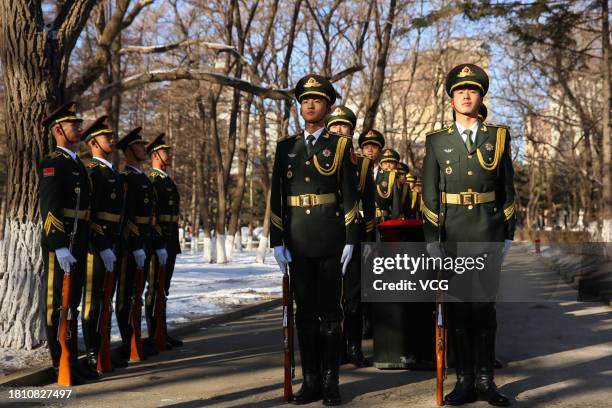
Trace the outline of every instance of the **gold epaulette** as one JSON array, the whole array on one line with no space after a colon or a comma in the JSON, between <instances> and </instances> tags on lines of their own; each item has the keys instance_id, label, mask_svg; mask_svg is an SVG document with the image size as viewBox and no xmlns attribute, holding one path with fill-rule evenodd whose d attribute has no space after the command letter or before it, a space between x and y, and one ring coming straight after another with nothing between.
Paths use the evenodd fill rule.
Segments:
<instances>
[{"instance_id":1,"label":"gold epaulette","mask_svg":"<svg viewBox=\"0 0 612 408\"><path fill-rule=\"evenodd\" d=\"M92 169L99 166L102 166L102 164L97 162L93 160L89 162L87 166L88 168Z\"/></svg>"},{"instance_id":2,"label":"gold epaulette","mask_svg":"<svg viewBox=\"0 0 612 408\"><path fill-rule=\"evenodd\" d=\"M294 139L302 135L300 134L302 133L297 133L297 134L286 136L288 137L282 138L277 140L277 144L282 142Z\"/></svg>"},{"instance_id":3,"label":"gold epaulette","mask_svg":"<svg viewBox=\"0 0 612 408\"><path fill-rule=\"evenodd\" d=\"M503 124L497 124L486 122L485 121L486 126L491 127L495 127L504 128L508 129L509 127L507 125Z\"/></svg>"},{"instance_id":4,"label":"gold epaulette","mask_svg":"<svg viewBox=\"0 0 612 408\"><path fill-rule=\"evenodd\" d=\"M153 170L150 174L151 177L162 177L162 178L164 177L161 173L154 171Z\"/></svg>"},{"instance_id":5,"label":"gold epaulette","mask_svg":"<svg viewBox=\"0 0 612 408\"><path fill-rule=\"evenodd\" d=\"M426 137L432 135L439 133L446 132L444 131L448 132L451 128L452 130L452 124L450 125L446 125L439 129L436 129L426 133Z\"/></svg>"}]
</instances>

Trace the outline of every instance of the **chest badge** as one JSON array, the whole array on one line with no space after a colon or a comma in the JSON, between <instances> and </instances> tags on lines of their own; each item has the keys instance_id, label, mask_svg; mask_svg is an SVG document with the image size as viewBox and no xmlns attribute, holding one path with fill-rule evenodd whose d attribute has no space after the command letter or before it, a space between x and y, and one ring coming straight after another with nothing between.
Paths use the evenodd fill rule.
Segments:
<instances>
[{"instance_id":1,"label":"chest badge","mask_svg":"<svg viewBox=\"0 0 612 408\"><path fill-rule=\"evenodd\" d=\"M493 145L489 143L485 143L484 146L484 148L488 151L492 151L494 149Z\"/></svg>"},{"instance_id":2,"label":"chest badge","mask_svg":"<svg viewBox=\"0 0 612 408\"><path fill-rule=\"evenodd\" d=\"M293 177L293 174L291 170L288 170L286 174L286 176L289 180L290 179Z\"/></svg>"},{"instance_id":3,"label":"chest badge","mask_svg":"<svg viewBox=\"0 0 612 408\"><path fill-rule=\"evenodd\" d=\"M110 197L112 198L110 199L115 199L116 198L116 194L115 193L111 193Z\"/></svg>"},{"instance_id":4,"label":"chest badge","mask_svg":"<svg viewBox=\"0 0 612 408\"><path fill-rule=\"evenodd\" d=\"M324 157L330 157L331 153L332 152L328 149L324 149L323 152L322 151Z\"/></svg>"},{"instance_id":5,"label":"chest badge","mask_svg":"<svg viewBox=\"0 0 612 408\"><path fill-rule=\"evenodd\" d=\"M383 188L386 188L388 186L388 182L385 180L386 181L382 181L381 184Z\"/></svg>"},{"instance_id":6,"label":"chest badge","mask_svg":"<svg viewBox=\"0 0 612 408\"><path fill-rule=\"evenodd\" d=\"M445 148L444 151L446 153L451 153L453 150L453 148Z\"/></svg>"},{"instance_id":7,"label":"chest badge","mask_svg":"<svg viewBox=\"0 0 612 408\"><path fill-rule=\"evenodd\" d=\"M446 166L445 173L448 175L452 174L453 171L451 167L449 165L447 168Z\"/></svg>"}]
</instances>

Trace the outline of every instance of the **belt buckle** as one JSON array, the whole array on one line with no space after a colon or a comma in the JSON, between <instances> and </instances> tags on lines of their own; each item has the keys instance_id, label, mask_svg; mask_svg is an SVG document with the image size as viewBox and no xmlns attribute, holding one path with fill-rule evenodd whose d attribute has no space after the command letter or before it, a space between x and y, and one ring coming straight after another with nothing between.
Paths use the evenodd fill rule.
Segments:
<instances>
[{"instance_id":1,"label":"belt buckle","mask_svg":"<svg viewBox=\"0 0 612 408\"><path fill-rule=\"evenodd\" d=\"M476 193L472 192L461 192L460 195L460 204L463 205L474 205L476 200L475 201L475 197Z\"/></svg>"},{"instance_id":2,"label":"belt buckle","mask_svg":"<svg viewBox=\"0 0 612 408\"><path fill-rule=\"evenodd\" d=\"M311 195L309 194L304 194L299 196L299 201L300 207L309 207L313 205L313 201Z\"/></svg>"}]
</instances>

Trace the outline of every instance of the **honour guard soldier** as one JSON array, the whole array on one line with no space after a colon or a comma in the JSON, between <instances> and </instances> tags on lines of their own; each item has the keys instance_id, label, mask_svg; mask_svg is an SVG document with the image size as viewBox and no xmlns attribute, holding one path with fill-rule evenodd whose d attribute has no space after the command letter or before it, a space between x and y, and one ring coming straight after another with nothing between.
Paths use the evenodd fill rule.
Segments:
<instances>
[{"instance_id":1,"label":"honour guard soldier","mask_svg":"<svg viewBox=\"0 0 612 408\"><path fill-rule=\"evenodd\" d=\"M380 169L379 164L379 160L383 149L385 145L384 135L376 130L372 129L366 132L362 132L359 137L358 142L360 148L363 155L369 158L373 163L373 176L374 186L375 188L377 175ZM371 317L372 313L371 303L362 303L363 325L363 330L362 339L371 339L373 334L372 327L372 321ZM376 215L380 212L377 208L375 203L375 218L378 219ZM376 193L374 190L374 196Z\"/></svg>"},{"instance_id":2,"label":"honour guard soldier","mask_svg":"<svg viewBox=\"0 0 612 408\"><path fill-rule=\"evenodd\" d=\"M390 219L395 219L399 218L399 188L397 167L400 159L399 153L392 149L388 148L382 151L382 157L380 161L380 167L376 179L376 194L375 198L377 207L377 214L378 223Z\"/></svg>"},{"instance_id":3,"label":"honour guard soldier","mask_svg":"<svg viewBox=\"0 0 612 408\"><path fill-rule=\"evenodd\" d=\"M155 339L155 327L163 327L166 331L166 299L157 299L157 285L162 284L166 295L168 295L177 255L181 253L178 234L178 221L180 209L180 199L177 186L167 172L167 167L172 165L172 148L164 140L165 134L161 133L145 148L151 159L151 166L150 179L155 189L157 200L157 223L156 228L161 241L150 261L145 308L150 340ZM179 347L183 345L182 341L174 338L164 333L166 348ZM163 316L155 316L154 307L159 300L165 304L159 309L164 311ZM164 282L159 282L160 272L160 264L165 266ZM162 324L156 324L158 319L162 319Z\"/></svg>"},{"instance_id":4,"label":"honour guard soldier","mask_svg":"<svg viewBox=\"0 0 612 408\"><path fill-rule=\"evenodd\" d=\"M426 139L426 153L423 165L423 202L422 209L425 221L425 233L430 255L439 256L452 251L454 242L495 242L504 243L502 252L488 258L495 260L503 259L513 238L515 223L515 196L510 148L510 138L507 127L482 123L477 117L490 81L485 71L474 64L462 64L452 69L446 77L446 90L456 115L456 122L448 127L429 134ZM463 302L447 304L449 322L454 338L457 382L453 391L444 398L447 405L458 405L484 399L496 407L509 405L509 399L497 391L494 379L496 316L494 302ZM497 273L501 267L501 261L496 261Z\"/></svg>"},{"instance_id":5,"label":"honour guard soldier","mask_svg":"<svg viewBox=\"0 0 612 408\"><path fill-rule=\"evenodd\" d=\"M82 310L82 325L87 353L87 361L90 369L95 372L98 370L98 358L101 342L100 320L103 308L105 280L109 279L114 283L114 272L117 250L120 240L120 222L123 209L124 189L120 173L111 163L113 151L115 147L114 132L109 128L107 116L102 116L96 120L83 131L83 139L91 149L92 159L88 166L89 175L92 185L92 197L90 223L90 247L87 256L87 263Z\"/></svg>"},{"instance_id":6,"label":"honour guard soldier","mask_svg":"<svg viewBox=\"0 0 612 408\"><path fill-rule=\"evenodd\" d=\"M122 358L137 361L144 359L143 348L146 355L154 355L158 352L146 343L142 344L140 340L140 312L136 308L141 307L142 299L138 297L146 275L145 262L154 237L155 192L152 184L141 168L142 164L147 158L145 147L147 141L143 140L140 134L142 128L138 126L117 142L117 147L123 151L126 165L122 175L126 190L126 199L122 236L122 252L120 258L116 300L116 315L122 341L119 353ZM132 319L133 314L139 319Z\"/></svg>"},{"instance_id":7,"label":"honour guard soldier","mask_svg":"<svg viewBox=\"0 0 612 408\"><path fill-rule=\"evenodd\" d=\"M301 79L296 86L295 95L301 106L301 114L305 121L305 134L288 138L278 143L274 162L271 192L271 244L274 248L274 255L282 271L290 264L290 280L297 306L296 323L303 374L302 388L292 398L292 403L301 404L312 402L323 398L324 405L339 405L341 401L338 384L343 313L341 305L342 275L349 263L354 247L358 242L358 194L354 152L349 138L327 132L324 127L325 118L336 99L336 94L330 82L322 76L311 74Z\"/></svg>"},{"instance_id":8,"label":"honour guard soldier","mask_svg":"<svg viewBox=\"0 0 612 408\"><path fill-rule=\"evenodd\" d=\"M363 355L361 346L362 340L363 323L361 297L361 242L375 242L375 215L373 167L373 162L367 156L357 155L357 171L359 198L361 210L358 216L360 227L360 243L356 246L343 281L343 303L344 313L343 336L343 352L346 362L350 362L357 367L362 367L366 365L366 361ZM344 106L336 106L326 120L326 127L330 132L337 133L352 138L356 124L356 116L350 109Z\"/></svg>"},{"instance_id":9,"label":"honour guard soldier","mask_svg":"<svg viewBox=\"0 0 612 408\"><path fill-rule=\"evenodd\" d=\"M98 376L78 366L77 322L79 305L81 300L85 270L89 228L88 224L90 201L90 186L86 169L74 150L81 140L81 127L82 119L76 115L76 103L70 102L59 107L42 121L42 125L49 129L56 143L56 149L42 160L39 170L40 186L40 210L43 226L41 241L45 272L43 281L45 294L42 298L47 339L54 368L58 374L58 381L65 385L75 385ZM63 352L70 356L70 367L62 366L60 372L60 360ZM63 318L66 323L67 333L58 333ZM68 302L68 310L62 311L62 302ZM70 291L64 289L65 273ZM61 336L66 339L68 347L63 348ZM67 379L63 381L59 377Z\"/></svg>"},{"instance_id":10,"label":"honour guard soldier","mask_svg":"<svg viewBox=\"0 0 612 408\"><path fill-rule=\"evenodd\" d=\"M358 141L359 146L363 155L368 157L373 163L373 168L374 170L373 177L375 181L379 168L379 162L382 151L385 145L385 140L383 135L376 130L372 129L360 134Z\"/></svg>"},{"instance_id":11,"label":"honour guard soldier","mask_svg":"<svg viewBox=\"0 0 612 408\"><path fill-rule=\"evenodd\" d=\"M416 193L413 189L415 180L413 176L409 172L409 166L401 161L398 166L398 170L399 192L400 196L399 203L400 208L399 213L399 219L417 219L415 209L420 203L420 199L418 202L414 201L417 198Z\"/></svg>"}]
</instances>

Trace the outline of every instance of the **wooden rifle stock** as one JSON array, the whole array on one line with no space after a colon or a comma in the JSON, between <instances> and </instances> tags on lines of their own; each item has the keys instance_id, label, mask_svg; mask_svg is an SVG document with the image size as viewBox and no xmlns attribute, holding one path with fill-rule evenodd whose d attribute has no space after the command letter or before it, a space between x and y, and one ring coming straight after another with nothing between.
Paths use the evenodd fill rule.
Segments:
<instances>
[{"instance_id":1,"label":"wooden rifle stock","mask_svg":"<svg viewBox=\"0 0 612 408\"><path fill-rule=\"evenodd\" d=\"M158 278L154 311L155 321L155 334L154 343L156 348L160 351L166 350L166 334L165 319L166 297L166 291L165 287L166 277L166 266L159 263Z\"/></svg>"},{"instance_id":2,"label":"wooden rifle stock","mask_svg":"<svg viewBox=\"0 0 612 408\"><path fill-rule=\"evenodd\" d=\"M283 290L283 334L284 338L283 342L284 348L284 401L289 402L292 396L292 379L294 374L293 351L294 346L293 337L293 300L290 286L289 273L284 273L282 282Z\"/></svg>"},{"instance_id":3,"label":"wooden rifle stock","mask_svg":"<svg viewBox=\"0 0 612 408\"><path fill-rule=\"evenodd\" d=\"M132 304L131 315L130 317L132 329L130 361L140 361L144 360L144 357L142 349L141 328L142 306L142 295L144 288L144 272L142 268L137 268L134 279L134 296Z\"/></svg>"},{"instance_id":4,"label":"wooden rifle stock","mask_svg":"<svg viewBox=\"0 0 612 408\"><path fill-rule=\"evenodd\" d=\"M58 384L65 386L72 386L72 380L70 363L71 357L70 346L69 342L72 335L77 335L70 333L70 316L71 282L71 277L70 273L64 273L62 285L62 303L60 311L60 315L58 331L58 338L61 348L61 352L58 375Z\"/></svg>"},{"instance_id":5,"label":"wooden rifle stock","mask_svg":"<svg viewBox=\"0 0 612 408\"><path fill-rule=\"evenodd\" d=\"M109 325L111 310L112 295L114 283L114 273L106 270L104 280L104 288L102 310L100 315L98 331L100 334L100 348L98 356L97 371L101 373L112 371L112 366L110 354L110 340Z\"/></svg>"},{"instance_id":6,"label":"wooden rifle stock","mask_svg":"<svg viewBox=\"0 0 612 408\"><path fill-rule=\"evenodd\" d=\"M444 392L443 385L445 374L445 360L446 338L446 330L444 325L445 321L444 310L444 305L441 299L442 294L436 294L436 319L435 334L436 366L436 399L437 405L441 406L444 405L444 398L443 394Z\"/></svg>"}]
</instances>

